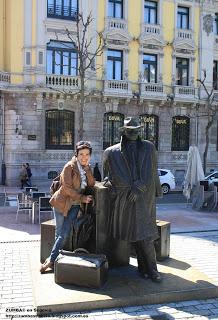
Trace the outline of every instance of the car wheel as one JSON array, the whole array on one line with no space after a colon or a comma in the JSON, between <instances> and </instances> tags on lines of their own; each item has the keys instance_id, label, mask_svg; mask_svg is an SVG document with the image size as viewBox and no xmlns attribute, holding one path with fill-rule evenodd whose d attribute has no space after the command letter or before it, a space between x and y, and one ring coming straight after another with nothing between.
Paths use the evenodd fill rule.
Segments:
<instances>
[{"instance_id":1,"label":"car wheel","mask_svg":"<svg viewBox=\"0 0 218 320\"><path fill-rule=\"evenodd\" d=\"M165 184L164 184L160 187L162 187L162 191L164 195L165 194L169 193L170 189L169 185Z\"/></svg>"}]
</instances>

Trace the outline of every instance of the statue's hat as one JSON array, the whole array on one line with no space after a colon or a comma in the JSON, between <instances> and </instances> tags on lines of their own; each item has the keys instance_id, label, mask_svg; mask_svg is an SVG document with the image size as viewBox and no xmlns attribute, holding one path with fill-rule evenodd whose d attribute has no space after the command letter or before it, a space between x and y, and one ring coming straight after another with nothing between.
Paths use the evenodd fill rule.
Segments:
<instances>
[{"instance_id":1,"label":"statue's hat","mask_svg":"<svg viewBox=\"0 0 218 320\"><path fill-rule=\"evenodd\" d=\"M124 119L124 123L123 127L119 128L122 129L138 129L142 127L142 125L140 125L138 119L132 117L128 117Z\"/></svg>"}]
</instances>

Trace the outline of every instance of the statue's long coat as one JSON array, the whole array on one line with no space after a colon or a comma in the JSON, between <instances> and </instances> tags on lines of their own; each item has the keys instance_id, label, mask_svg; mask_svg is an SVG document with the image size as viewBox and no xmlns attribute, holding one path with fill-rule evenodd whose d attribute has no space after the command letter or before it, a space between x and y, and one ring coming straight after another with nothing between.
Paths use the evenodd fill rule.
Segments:
<instances>
[{"instance_id":1,"label":"statue's long coat","mask_svg":"<svg viewBox=\"0 0 218 320\"><path fill-rule=\"evenodd\" d=\"M132 202L127 199L133 184L133 179L126 152L125 143L123 142L110 147L105 150L103 158L103 163L106 175L108 174L111 183L114 196L114 207L111 213L112 215L112 227L111 231L114 238L134 242L140 240L154 240L158 238L158 233L156 225L156 207L155 196L162 196L162 192L159 178L157 170L156 151L154 146L151 142L139 139L137 140L138 149L139 180L140 188L136 202Z\"/></svg>"}]
</instances>

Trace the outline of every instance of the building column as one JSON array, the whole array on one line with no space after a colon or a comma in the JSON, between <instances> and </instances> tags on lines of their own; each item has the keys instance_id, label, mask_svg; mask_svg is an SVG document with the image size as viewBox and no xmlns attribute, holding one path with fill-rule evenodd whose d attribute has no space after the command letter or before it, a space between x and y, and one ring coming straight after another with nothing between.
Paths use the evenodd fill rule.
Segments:
<instances>
[{"instance_id":1,"label":"building column","mask_svg":"<svg viewBox=\"0 0 218 320\"><path fill-rule=\"evenodd\" d=\"M201 29L199 43L201 49L200 53L199 72L199 78L203 79L203 70L206 70L207 74L205 81L206 86L209 91L212 89L213 77L213 58L214 36L213 30L214 12L214 5L209 1L205 1L201 8L200 25ZM201 93L201 98L206 97L206 93L202 88Z\"/></svg>"},{"instance_id":2,"label":"building column","mask_svg":"<svg viewBox=\"0 0 218 320\"><path fill-rule=\"evenodd\" d=\"M163 67L164 53L162 52L158 54L158 59L157 64L158 62L157 69L157 81L158 83L162 83L163 81Z\"/></svg>"},{"instance_id":3,"label":"building column","mask_svg":"<svg viewBox=\"0 0 218 320\"><path fill-rule=\"evenodd\" d=\"M31 84L32 82L32 75L31 77L32 69L32 0L24 0L24 45L23 54L24 54L23 58L24 64L23 62L24 80L23 78L24 84Z\"/></svg>"},{"instance_id":4,"label":"building column","mask_svg":"<svg viewBox=\"0 0 218 320\"><path fill-rule=\"evenodd\" d=\"M46 64L46 39L45 32L44 21L46 18L47 10L46 5L47 1L43 0L37 0L36 5L36 84L40 85L41 84L45 84Z\"/></svg>"}]
</instances>

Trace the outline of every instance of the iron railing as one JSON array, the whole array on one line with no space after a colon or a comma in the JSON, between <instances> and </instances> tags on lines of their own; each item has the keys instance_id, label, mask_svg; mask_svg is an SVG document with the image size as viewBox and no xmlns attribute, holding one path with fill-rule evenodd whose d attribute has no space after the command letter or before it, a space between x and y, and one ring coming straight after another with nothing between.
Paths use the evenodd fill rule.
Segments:
<instances>
[{"instance_id":1,"label":"iron railing","mask_svg":"<svg viewBox=\"0 0 218 320\"><path fill-rule=\"evenodd\" d=\"M0 71L0 83L10 83L11 79L11 78L10 74L6 72Z\"/></svg>"},{"instance_id":2,"label":"iron railing","mask_svg":"<svg viewBox=\"0 0 218 320\"><path fill-rule=\"evenodd\" d=\"M77 76L69 76L50 74L52 75L46 75L46 83L47 87L59 88L63 88L67 89L67 88L71 90L75 89L80 89L80 78Z\"/></svg>"},{"instance_id":3,"label":"iron railing","mask_svg":"<svg viewBox=\"0 0 218 320\"><path fill-rule=\"evenodd\" d=\"M78 11L78 7L64 6L58 5L54 3L52 4L48 4L47 11L47 16L53 18L64 19L75 20L77 19Z\"/></svg>"}]
</instances>

